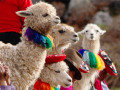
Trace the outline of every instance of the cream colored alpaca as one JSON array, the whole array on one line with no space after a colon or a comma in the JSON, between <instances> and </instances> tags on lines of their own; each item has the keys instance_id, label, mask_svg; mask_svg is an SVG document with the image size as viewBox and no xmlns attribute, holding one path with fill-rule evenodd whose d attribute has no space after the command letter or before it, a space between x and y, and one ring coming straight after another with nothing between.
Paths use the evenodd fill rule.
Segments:
<instances>
[{"instance_id":1,"label":"cream colored alpaca","mask_svg":"<svg viewBox=\"0 0 120 90\"><path fill-rule=\"evenodd\" d=\"M39 79L44 82L49 83L51 86L56 87L59 85L66 87L70 86L71 84L72 86L72 81L71 77L67 74L68 68L68 66L64 63L66 62L62 61L61 62L49 64L45 64L45 65L42 71L41 72ZM68 46L72 43L74 43L78 41L79 39L78 35L74 30L74 28L68 25L64 24L60 24L56 25L56 26L52 28L52 31L51 36L55 37L54 38L53 43L54 41L55 47L54 46L52 52L47 53L49 54L49 55L62 53L62 49L68 48ZM34 86L30 87L30 90L34 90L31 88ZM57 52L56 50L57 48Z\"/></svg>"},{"instance_id":2,"label":"cream colored alpaca","mask_svg":"<svg viewBox=\"0 0 120 90\"><path fill-rule=\"evenodd\" d=\"M60 22L59 18L60 17L56 16L56 12L55 8L51 5L43 2L40 2L36 4L31 6L25 11L18 11L17 14L21 16L25 17L25 27L23 30L22 36L21 39L22 41L18 44L15 46L14 46L10 44L5 44L1 42L0 43L0 60L1 60L8 65L12 73L11 74L11 80L14 85L15 85L16 89L17 90L28 90L28 87L35 82L35 81L39 76L42 69L44 65L46 56L46 49L43 47L39 45L34 43L33 41L29 41L25 35L23 34L25 33L27 28L30 27L39 33L45 35L47 35L51 29L52 26L55 25Z\"/></svg>"},{"instance_id":3,"label":"cream colored alpaca","mask_svg":"<svg viewBox=\"0 0 120 90\"><path fill-rule=\"evenodd\" d=\"M66 63L62 61L62 62L55 63L51 64L45 64L44 69L42 70L39 78L43 81L49 83L50 85L55 87L59 85L66 87L67 87L71 85L72 85L72 81L71 77L67 74L68 68L69 67L65 64ZM54 54L57 54L62 53L62 50L66 48L66 49L69 48L65 46L67 46L78 41L79 39L78 35L74 30L74 28L68 25L64 24L60 24L56 25L53 29L51 36L55 37L54 38L54 41L53 39L56 48L58 52L58 53L57 52L55 53L55 51L52 51L53 55Z\"/></svg>"},{"instance_id":4,"label":"cream colored alpaca","mask_svg":"<svg viewBox=\"0 0 120 90\"><path fill-rule=\"evenodd\" d=\"M96 54L98 54L98 53L100 49L100 36L104 34L106 31L101 30L97 25L93 24L90 24L86 25L86 27L80 32L79 33L84 36L83 37L82 45L83 49L86 49ZM98 75L98 73L96 69L90 69L90 72L86 74L84 73L82 73L82 77L83 76L81 80L75 82L73 85L74 90L90 90L91 85L94 84L95 79Z\"/></svg>"},{"instance_id":5,"label":"cream colored alpaca","mask_svg":"<svg viewBox=\"0 0 120 90\"><path fill-rule=\"evenodd\" d=\"M55 47L53 47L52 52L48 52L48 54L58 54L63 53L61 51L68 48L72 43L76 43L79 39L78 35L74 30L74 28L68 25L64 24L59 24L55 26L54 26L52 30L51 36L54 38L53 41L55 43Z\"/></svg>"}]
</instances>

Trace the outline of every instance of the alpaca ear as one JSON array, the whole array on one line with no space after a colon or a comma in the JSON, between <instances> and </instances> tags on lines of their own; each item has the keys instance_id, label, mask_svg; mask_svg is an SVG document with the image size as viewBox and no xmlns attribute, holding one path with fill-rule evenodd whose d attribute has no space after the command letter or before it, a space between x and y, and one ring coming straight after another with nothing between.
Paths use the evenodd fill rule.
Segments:
<instances>
[{"instance_id":1,"label":"alpaca ear","mask_svg":"<svg viewBox=\"0 0 120 90\"><path fill-rule=\"evenodd\" d=\"M17 15L22 17L31 16L33 15L33 13L29 11L17 11L16 13Z\"/></svg>"},{"instance_id":2,"label":"alpaca ear","mask_svg":"<svg viewBox=\"0 0 120 90\"><path fill-rule=\"evenodd\" d=\"M105 32L106 34L106 30L101 30L100 33L102 36Z\"/></svg>"},{"instance_id":3,"label":"alpaca ear","mask_svg":"<svg viewBox=\"0 0 120 90\"><path fill-rule=\"evenodd\" d=\"M84 35L85 33L85 31L83 30L79 32L78 31L78 35Z\"/></svg>"}]
</instances>

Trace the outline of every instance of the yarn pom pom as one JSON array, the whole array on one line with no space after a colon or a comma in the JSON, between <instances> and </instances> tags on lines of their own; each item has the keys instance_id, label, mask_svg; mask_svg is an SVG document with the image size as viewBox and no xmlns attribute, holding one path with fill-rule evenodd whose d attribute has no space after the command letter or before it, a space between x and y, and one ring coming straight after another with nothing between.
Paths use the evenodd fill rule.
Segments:
<instances>
[{"instance_id":1,"label":"yarn pom pom","mask_svg":"<svg viewBox=\"0 0 120 90\"><path fill-rule=\"evenodd\" d=\"M95 53L89 52L89 56L90 66L91 68L95 67L93 68L97 68L97 61L94 54Z\"/></svg>"},{"instance_id":2,"label":"yarn pom pom","mask_svg":"<svg viewBox=\"0 0 120 90\"><path fill-rule=\"evenodd\" d=\"M85 49L81 49L78 51L83 57L84 51L87 51Z\"/></svg>"},{"instance_id":3,"label":"yarn pom pom","mask_svg":"<svg viewBox=\"0 0 120 90\"><path fill-rule=\"evenodd\" d=\"M103 70L105 67L105 65L102 59L99 55L95 55L97 62L97 69L99 70Z\"/></svg>"},{"instance_id":4,"label":"yarn pom pom","mask_svg":"<svg viewBox=\"0 0 120 90\"><path fill-rule=\"evenodd\" d=\"M48 48L52 47L52 43L50 39L47 37L45 37L46 41L46 46L44 47Z\"/></svg>"},{"instance_id":5,"label":"yarn pom pom","mask_svg":"<svg viewBox=\"0 0 120 90\"><path fill-rule=\"evenodd\" d=\"M44 36L34 30L29 27L28 27L25 33L25 37L26 35L29 41L30 41L34 40L32 41L36 44L39 44L44 47L47 48L47 49L52 47L52 45L53 45L51 40L46 36Z\"/></svg>"}]
</instances>

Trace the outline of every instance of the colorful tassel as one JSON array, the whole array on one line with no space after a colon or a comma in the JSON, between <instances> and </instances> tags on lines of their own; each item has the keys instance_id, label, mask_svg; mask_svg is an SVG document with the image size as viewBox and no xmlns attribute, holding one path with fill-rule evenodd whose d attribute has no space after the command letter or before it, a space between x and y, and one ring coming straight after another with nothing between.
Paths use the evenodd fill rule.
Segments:
<instances>
[{"instance_id":1,"label":"colorful tassel","mask_svg":"<svg viewBox=\"0 0 120 90\"><path fill-rule=\"evenodd\" d=\"M91 68L95 68L99 70L103 70L105 67L105 65L102 58L98 55L95 55L94 53L87 51L89 50L84 49L80 49L79 52L82 56L83 58L82 57L83 61L84 61L89 65L90 65Z\"/></svg>"},{"instance_id":2,"label":"colorful tassel","mask_svg":"<svg viewBox=\"0 0 120 90\"><path fill-rule=\"evenodd\" d=\"M51 86L50 85L50 84L43 82L42 81L38 79L35 84L34 87L34 89L32 90L55 90L55 88ZM58 88L57 90L59 90Z\"/></svg>"},{"instance_id":3,"label":"colorful tassel","mask_svg":"<svg viewBox=\"0 0 120 90\"><path fill-rule=\"evenodd\" d=\"M97 69L99 70L103 70L105 67L104 63L99 55L95 55L97 62Z\"/></svg>"},{"instance_id":4,"label":"colorful tassel","mask_svg":"<svg viewBox=\"0 0 120 90\"><path fill-rule=\"evenodd\" d=\"M84 51L87 51L85 49L81 49L78 51L83 57Z\"/></svg>"},{"instance_id":5,"label":"colorful tassel","mask_svg":"<svg viewBox=\"0 0 120 90\"><path fill-rule=\"evenodd\" d=\"M97 68L97 61L94 54L95 53L89 52L89 56L90 66L91 68L95 67L93 68Z\"/></svg>"},{"instance_id":6,"label":"colorful tassel","mask_svg":"<svg viewBox=\"0 0 120 90\"><path fill-rule=\"evenodd\" d=\"M55 90L52 86L51 89L51 90Z\"/></svg>"},{"instance_id":7,"label":"colorful tassel","mask_svg":"<svg viewBox=\"0 0 120 90\"><path fill-rule=\"evenodd\" d=\"M46 41L46 48L48 48L52 47L52 43L50 39L47 37L45 37Z\"/></svg>"},{"instance_id":8,"label":"colorful tassel","mask_svg":"<svg viewBox=\"0 0 120 90\"><path fill-rule=\"evenodd\" d=\"M56 90L60 90L60 87L56 88L54 89Z\"/></svg>"},{"instance_id":9,"label":"colorful tassel","mask_svg":"<svg viewBox=\"0 0 120 90\"><path fill-rule=\"evenodd\" d=\"M100 59L102 66L101 64L101 69L102 71L105 67L105 64L103 60L99 55L97 56L101 58Z\"/></svg>"},{"instance_id":10,"label":"colorful tassel","mask_svg":"<svg viewBox=\"0 0 120 90\"><path fill-rule=\"evenodd\" d=\"M53 41L53 37L49 35L47 37L51 40L53 47L55 46Z\"/></svg>"},{"instance_id":11,"label":"colorful tassel","mask_svg":"<svg viewBox=\"0 0 120 90\"><path fill-rule=\"evenodd\" d=\"M28 27L25 33L25 37L26 35L29 41L30 41L34 40L32 41L36 44L39 44L44 47L47 48L47 49L52 47L54 45L52 43L54 42L50 40L52 39L49 38L50 36L49 37L45 36L42 35L29 27Z\"/></svg>"},{"instance_id":12,"label":"colorful tassel","mask_svg":"<svg viewBox=\"0 0 120 90\"><path fill-rule=\"evenodd\" d=\"M83 56L83 61L84 61L89 65L90 65L89 56L89 52L88 51L84 51Z\"/></svg>"}]
</instances>

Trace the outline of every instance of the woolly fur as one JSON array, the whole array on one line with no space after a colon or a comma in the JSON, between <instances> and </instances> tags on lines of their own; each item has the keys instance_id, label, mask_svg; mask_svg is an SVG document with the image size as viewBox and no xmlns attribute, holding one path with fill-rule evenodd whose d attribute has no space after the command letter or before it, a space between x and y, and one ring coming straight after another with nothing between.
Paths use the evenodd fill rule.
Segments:
<instances>
[{"instance_id":1,"label":"woolly fur","mask_svg":"<svg viewBox=\"0 0 120 90\"><path fill-rule=\"evenodd\" d=\"M68 71L68 67L63 61L61 62L50 64L45 64L45 66L41 73L40 78L43 81L47 82L51 85L54 86L61 85L67 87L65 86L72 83L67 81L70 79L71 79L67 74L63 75L61 74L65 74L63 73ZM53 47L53 51L50 53L57 54L59 53L57 52L55 52L54 49L56 47L56 49L58 49L60 54L61 52L62 54L62 49L65 49L66 48L67 50L66 45L72 44L70 43L74 43L79 40L77 33L74 30L74 28L68 25L64 24L60 24L56 25L55 27L53 27L52 31L53 29L51 36L55 37L54 38L54 41L53 39L55 46L55 47ZM58 31L63 30L64 32L65 33L61 33ZM55 70L60 71L60 73L56 73ZM77 35L77 37L74 37L74 35ZM50 54L49 52L48 54Z\"/></svg>"},{"instance_id":2,"label":"woolly fur","mask_svg":"<svg viewBox=\"0 0 120 90\"><path fill-rule=\"evenodd\" d=\"M104 34L106 31L101 30L97 25L93 24L90 24L86 25L86 27L80 32L79 33L84 36L83 37L82 45L83 49L86 49L96 54L98 54L98 53L100 49L100 36ZM99 77L98 76L98 73L96 69L91 69L90 67L90 72L86 74L87 73L82 73L82 77L83 76L81 80L75 82L73 85L74 90L90 90L90 86L94 84L95 78ZM93 38L91 38L91 36L89 35L93 34Z\"/></svg>"},{"instance_id":3,"label":"woolly fur","mask_svg":"<svg viewBox=\"0 0 120 90\"><path fill-rule=\"evenodd\" d=\"M65 73L68 71L68 66L64 63L66 62L62 61L61 62L50 64L45 64L44 68L41 72L39 79L43 81L43 82L47 82L48 83L52 86L57 87L55 86L61 85L67 87L65 86L72 83L67 80L71 80L70 76L67 75L69 74ZM52 52L48 51L48 55L55 54L57 54L62 53L62 49L68 48L70 44L73 43L74 43L79 40L79 38L77 34L74 30L74 28L68 25L64 24L59 24L55 26L52 29L52 31L51 36L53 37L53 41L55 45L55 47L53 47ZM64 33L60 33L59 31L61 30L65 31ZM60 73L56 73L55 71L60 71ZM77 35L77 37L74 37L74 35ZM32 88L34 86L30 87ZM66 47L67 45L68 47ZM33 89L29 89L31 90Z\"/></svg>"},{"instance_id":4,"label":"woolly fur","mask_svg":"<svg viewBox=\"0 0 120 90\"><path fill-rule=\"evenodd\" d=\"M73 27L66 24L58 24L52 28L52 31L51 36L54 38L53 41L55 44L55 48L54 46L52 52L49 52L49 54L61 54L62 52L61 51L68 48L71 44L76 43L79 39L78 34L75 32ZM60 33L60 31L62 32L64 33Z\"/></svg>"},{"instance_id":5,"label":"woolly fur","mask_svg":"<svg viewBox=\"0 0 120 90\"><path fill-rule=\"evenodd\" d=\"M47 35L53 25L57 24L56 21L60 22L59 21L57 17L57 21L56 19L56 11L54 7L50 5L43 2L40 2L30 7L25 11L20 11L16 13L20 16L26 17L25 18L25 26L26 26L23 30L22 36L21 40L22 40L20 43L15 46L14 46L10 44L5 44L1 42L0 43L0 60L8 65L12 73L11 74L11 80L13 84L16 88L16 90L28 90L28 87L35 82L35 81L39 76L42 69L44 65L46 56L46 49L42 47L39 45L33 43L33 41L28 41L24 34L25 33L27 28L30 27L37 31L38 32L42 34ZM46 13L50 14L49 15L48 17L43 17L42 15Z\"/></svg>"},{"instance_id":6,"label":"woolly fur","mask_svg":"<svg viewBox=\"0 0 120 90\"><path fill-rule=\"evenodd\" d=\"M67 87L65 86L70 85L73 83L68 81L69 80L73 81L72 80L71 77L67 74L68 68L68 67L64 61L61 61L61 62L50 64L45 64L45 66L43 70L42 70L39 78L44 82L46 82L50 84L51 86L58 87L56 86L60 85ZM55 72L57 71L60 71L60 73Z\"/></svg>"}]
</instances>

